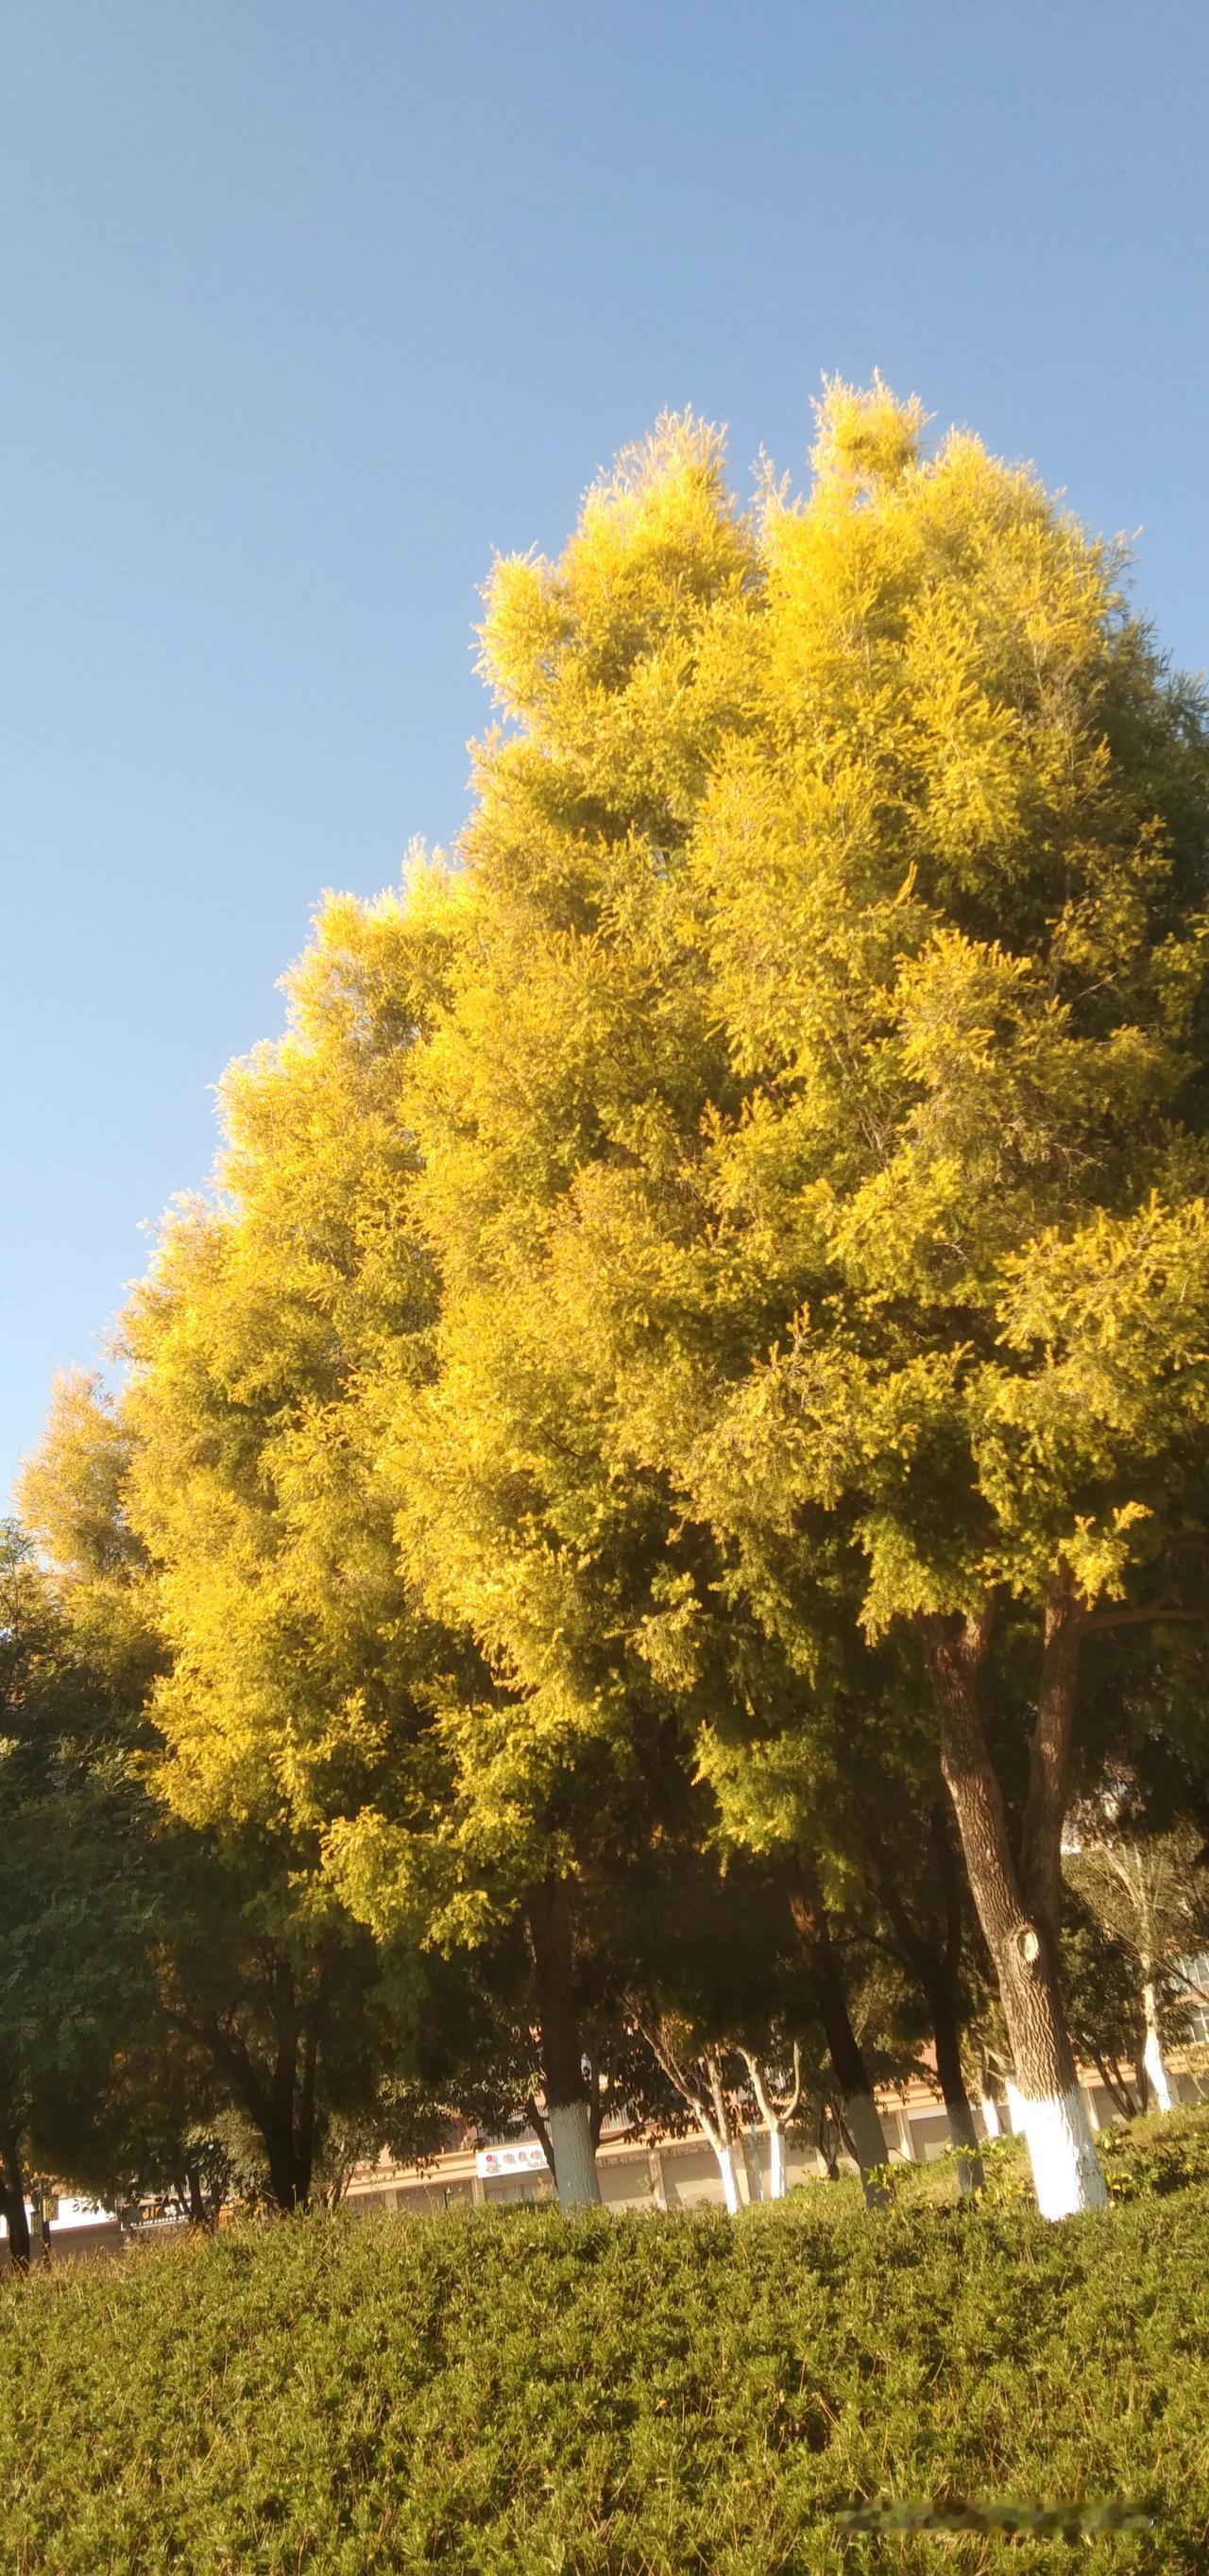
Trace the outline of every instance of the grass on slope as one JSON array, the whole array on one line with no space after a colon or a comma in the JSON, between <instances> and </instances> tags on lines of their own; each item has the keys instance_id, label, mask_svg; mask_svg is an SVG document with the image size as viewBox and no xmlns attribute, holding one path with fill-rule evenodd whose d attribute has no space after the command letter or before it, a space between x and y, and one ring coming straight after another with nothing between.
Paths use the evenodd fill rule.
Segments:
<instances>
[{"instance_id":1,"label":"grass on slope","mask_svg":"<svg viewBox=\"0 0 1209 2576\"><path fill-rule=\"evenodd\" d=\"M983 2500L1153 2498L1160 2518L1154 2534L1080 2542L1076 2562L1087 2569L1202 2571L1209 2562L1209 2115L1139 2129L1114 2156L1125 2198L1103 2215L1050 2227L1025 2207L904 2205L884 2217L842 2211L825 2186L731 2223L720 2215L562 2218L548 2210L401 2218L285 2221L10 2283L0 2303L5 2362L0 2425L1 2576L245 2575L249 2570L359 2576L433 2567L502 2576L764 2576L766 2571L1055 2569L1071 2555L1060 2539L843 2537L836 2509L877 2497Z\"/></svg>"}]
</instances>

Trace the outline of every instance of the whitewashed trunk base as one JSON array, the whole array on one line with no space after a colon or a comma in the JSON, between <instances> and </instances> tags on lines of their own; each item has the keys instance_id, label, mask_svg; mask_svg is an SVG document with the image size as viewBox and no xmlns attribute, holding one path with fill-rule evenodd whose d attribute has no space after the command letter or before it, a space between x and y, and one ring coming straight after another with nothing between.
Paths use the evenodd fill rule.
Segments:
<instances>
[{"instance_id":1,"label":"whitewashed trunk base","mask_svg":"<svg viewBox=\"0 0 1209 2576\"><path fill-rule=\"evenodd\" d=\"M590 2105L584 2100L550 2107L547 2119L559 2201L563 2211L599 2204L601 2195L591 2134Z\"/></svg>"},{"instance_id":2,"label":"whitewashed trunk base","mask_svg":"<svg viewBox=\"0 0 1209 2576\"><path fill-rule=\"evenodd\" d=\"M989 2141L1002 2138L1005 2133L999 2105L992 2097L984 2095L981 2099L980 2106L985 2138Z\"/></svg>"},{"instance_id":3,"label":"whitewashed trunk base","mask_svg":"<svg viewBox=\"0 0 1209 2576\"><path fill-rule=\"evenodd\" d=\"M713 2148L720 2173L726 2209L730 2215L736 2215L742 2203L742 2196L739 2183L737 2150L733 2141L722 2145L712 2140Z\"/></svg>"},{"instance_id":4,"label":"whitewashed trunk base","mask_svg":"<svg viewBox=\"0 0 1209 2576\"><path fill-rule=\"evenodd\" d=\"M768 2197L770 2201L776 2201L786 2197L786 2145L784 2132L774 2125L769 2134L769 2156Z\"/></svg>"},{"instance_id":5,"label":"whitewashed trunk base","mask_svg":"<svg viewBox=\"0 0 1209 2576\"><path fill-rule=\"evenodd\" d=\"M1148 1983L1143 1990L1146 2025L1146 2037L1143 2062L1149 2083L1160 2111L1167 2112L1176 2106L1169 2074L1165 2063L1159 2026L1157 1999L1153 1985Z\"/></svg>"},{"instance_id":6,"label":"whitewashed trunk base","mask_svg":"<svg viewBox=\"0 0 1209 2576\"><path fill-rule=\"evenodd\" d=\"M1086 2101L1080 2088L1076 2087L1061 2095L1038 2099L1017 2096L1028 2146L1038 2207L1042 2215L1053 2220L1107 2206L1107 2191L1096 2153Z\"/></svg>"}]
</instances>

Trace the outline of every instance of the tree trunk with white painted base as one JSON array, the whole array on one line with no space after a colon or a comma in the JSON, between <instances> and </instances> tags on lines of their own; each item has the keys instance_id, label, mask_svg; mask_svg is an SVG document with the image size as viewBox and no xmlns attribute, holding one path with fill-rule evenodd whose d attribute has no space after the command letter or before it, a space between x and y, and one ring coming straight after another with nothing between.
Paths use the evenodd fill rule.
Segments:
<instances>
[{"instance_id":1,"label":"tree trunk with white painted base","mask_svg":"<svg viewBox=\"0 0 1209 2576\"><path fill-rule=\"evenodd\" d=\"M978 1673L990 1639L990 1605L975 1617L929 1622L927 1642L940 1719L942 1765L963 1845L972 1892L998 1978L1039 2209L1053 2219L1106 2205L1107 2195L1084 2097L1079 2086L1056 1973L1056 1933L1061 1887L1061 1847L1079 1637L1085 1618L1064 1576L1051 1589L1019 1870L1011 1846L1001 1788L991 1760L978 1701Z\"/></svg>"},{"instance_id":2,"label":"tree trunk with white painted base","mask_svg":"<svg viewBox=\"0 0 1209 2576\"><path fill-rule=\"evenodd\" d=\"M557 2191L562 2209L574 2209L600 2203L601 2197L592 2132L590 2103L586 2097L570 2102L549 2104L547 2116Z\"/></svg>"},{"instance_id":3,"label":"tree trunk with white painted base","mask_svg":"<svg viewBox=\"0 0 1209 2576\"><path fill-rule=\"evenodd\" d=\"M744 2127L740 2134L740 2144L742 2156L746 2198L750 2206L762 2203L765 2196L764 2179L761 2168L758 2138L750 2128Z\"/></svg>"},{"instance_id":4,"label":"tree trunk with white painted base","mask_svg":"<svg viewBox=\"0 0 1209 2576\"><path fill-rule=\"evenodd\" d=\"M883 2176L889 2165L889 2152L880 2118L871 2092L855 2089L845 2095L837 2107L845 2143L860 2171L866 2205L872 2209L885 2209L889 2204L890 2194Z\"/></svg>"},{"instance_id":5,"label":"tree trunk with white painted base","mask_svg":"<svg viewBox=\"0 0 1209 2576\"><path fill-rule=\"evenodd\" d=\"M778 2201L786 2196L787 2180L786 2138L784 2128L778 2123L774 2123L769 2130L769 2158L768 2197L770 2201Z\"/></svg>"},{"instance_id":6,"label":"tree trunk with white painted base","mask_svg":"<svg viewBox=\"0 0 1209 2576\"><path fill-rule=\"evenodd\" d=\"M758 2106L769 2135L769 2167L766 2196L771 2202L783 2198L786 2192L786 2153L787 2133L800 2107L803 2089L801 2048L799 2042L793 2041L790 2081L778 2092L763 2061L752 2052L743 2051Z\"/></svg>"},{"instance_id":7,"label":"tree trunk with white painted base","mask_svg":"<svg viewBox=\"0 0 1209 2576\"><path fill-rule=\"evenodd\" d=\"M732 2216L751 2199L751 2193L745 2157L745 2148L733 2116L723 2077L721 2063L716 2054L708 2053L701 2062L709 2093L700 2099L700 2115L719 2168L726 2208Z\"/></svg>"},{"instance_id":8,"label":"tree trunk with white painted base","mask_svg":"<svg viewBox=\"0 0 1209 2576\"><path fill-rule=\"evenodd\" d=\"M592 2133L591 2110L575 1991L573 1941L567 1885L553 1874L529 1892L527 1918L534 1963L541 2036L546 2125L560 2206L566 2211L599 2203L601 2198Z\"/></svg>"},{"instance_id":9,"label":"tree trunk with white painted base","mask_svg":"<svg viewBox=\"0 0 1209 2576\"><path fill-rule=\"evenodd\" d=\"M717 2049L701 2046L688 2026L653 2016L639 2025L658 2064L694 2114L714 2154L721 2181L725 2207L734 2216L751 2196L743 2148Z\"/></svg>"},{"instance_id":10,"label":"tree trunk with white painted base","mask_svg":"<svg viewBox=\"0 0 1209 2576\"><path fill-rule=\"evenodd\" d=\"M1143 2063L1148 2080L1160 2111L1167 2112L1175 2107L1175 2098L1163 2050L1156 1984L1148 1977L1143 1986L1143 2002L1146 2034Z\"/></svg>"},{"instance_id":11,"label":"tree trunk with white painted base","mask_svg":"<svg viewBox=\"0 0 1209 2576\"><path fill-rule=\"evenodd\" d=\"M813 1867L801 1862L790 1896L791 1914L806 1954L815 2005L822 2025L838 2087L837 2110L852 2154L860 2169L866 2204L871 2208L886 2208L890 2197L883 2177L890 2160L871 2085L851 2019L825 1907Z\"/></svg>"},{"instance_id":12,"label":"tree trunk with white painted base","mask_svg":"<svg viewBox=\"0 0 1209 2576\"><path fill-rule=\"evenodd\" d=\"M1061 2006L1055 1964L1044 1927L1025 1924L1005 1944L998 1965L1003 2006L1015 2054L1017 2114L1027 2142L1038 2206L1043 2215L1054 2219L1107 2205L1107 2191L1099 2164L1087 2102L1079 2083Z\"/></svg>"},{"instance_id":13,"label":"tree trunk with white painted base","mask_svg":"<svg viewBox=\"0 0 1209 2576\"><path fill-rule=\"evenodd\" d=\"M724 2141L712 2133L710 2141L720 2173L725 2206L729 2214L735 2215L744 2204L740 2187L735 2145L734 2141Z\"/></svg>"}]
</instances>

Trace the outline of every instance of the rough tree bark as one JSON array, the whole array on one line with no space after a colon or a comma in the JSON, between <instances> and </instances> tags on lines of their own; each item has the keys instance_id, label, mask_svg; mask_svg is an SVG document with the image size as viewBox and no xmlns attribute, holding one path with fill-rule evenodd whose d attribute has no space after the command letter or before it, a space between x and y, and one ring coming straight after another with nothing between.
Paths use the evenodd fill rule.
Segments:
<instances>
[{"instance_id":1,"label":"rough tree bark","mask_svg":"<svg viewBox=\"0 0 1209 2576\"><path fill-rule=\"evenodd\" d=\"M36 2213L37 2239L42 2265L50 2265L53 2259L53 2236L48 2193L41 2186L36 2195Z\"/></svg>"},{"instance_id":2,"label":"rough tree bark","mask_svg":"<svg viewBox=\"0 0 1209 2576\"><path fill-rule=\"evenodd\" d=\"M990 1756L979 1703L979 1675L991 1635L992 1604L967 1617L929 1619L926 1642L940 1720L942 1769L958 1825L973 1896L994 1966L1015 2062L1015 2074L1039 2208L1052 2219L1106 2204L1107 2196L1066 2024L1057 1971L1057 1933L1061 1895L1061 1835L1067 1800L1074 1699L1079 1649L1088 1618L1067 1575L1055 1577L1047 1604L1041 1680L1030 1752L1030 1771L1019 1858L1012 1849L1000 1784Z\"/></svg>"},{"instance_id":3,"label":"rough tree bark","mask_svg":"<svg viewBox=\"0 0 1209 2576\"><path fill-rule=\"evenodd\" d=\"M888 2164L888 2152L871 2084L852 2024L826 1909L812 1864L800 1858L790 1893L790 1910L807 1959L814 2002L822 2025L841 2100L842 2117L860 2170L867 2205L873 2209L888 2206L889 2194L881 2175Z\"/></svg>"},{"instance_id":4,"label":"rough tree bark","mask_svg":"<svg viewBox=\"0 0 1209 2576\"><path fill-rule=\"evenodd\" d=\"M530 1891L526 1913L533 1957L541 2039L548 2152L563 2210L598 2204L601 2198L592 2130L592 2105L584 2069L584 2056L575 1989L571 1915L566 1882L552 1873Z\"/></svg>"},{"instance_id":5,"label":"rough tree bark","mask_svg":"<svg viewBox=\"0 0 1209 2576\"><path fill-rule=\"evenodd\" d=\"M0 2207L7 2225L10 2263L14 2271L23 2272L29 2270L32 2247L19 2142L15 2126L5 2119L0 2125Z\"/></svg>"}]
</instances>

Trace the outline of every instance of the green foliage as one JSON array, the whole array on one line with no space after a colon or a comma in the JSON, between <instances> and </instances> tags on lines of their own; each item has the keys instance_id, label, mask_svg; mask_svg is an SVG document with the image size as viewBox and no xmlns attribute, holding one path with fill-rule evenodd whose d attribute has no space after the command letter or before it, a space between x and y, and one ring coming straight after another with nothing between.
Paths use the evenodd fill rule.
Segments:
<instances>
[{"instance_id":1,"label":"green foliage","mask_svg":"<svg viewBox=\"0 0 1209 2576\"><path fill-rule=\"evenodd\" d=\"M306 2219L33 2277L6 2310L7 2400L0 2423L0 2552L32 2576L167 2572L371 2576L432 2565L511 2576L762 2576L935 2568L935 2541L908 2531L854 2543L836 2525L845 2508L933 2498L939 2507L1144 2499L1157 2511L1154 2535L1089 2534L1084 2566L1180 2575L1201 2568L1209 2489L1205 2353L1209 2343L1209 2128L1194 2116L1183 2124L1201 2164L1192 2187L1054 2229L1028 2211L905 2205L872 2228L826 2186L740 2220L480 2212L411 2222ZM947 2542L947 2567L1035 2576L1056 2563L1045 2538L963 2533Z\"/></svg>"},{"instance_id":2,"label":"green foliage","mask_svg":"<svg viewBox=\"0 0 1209 2576\"><path fill-rule=\"evenodd\" d=\"M5 1822L0 1855L0 2149L10 2224L19 2205L21 2167L32 2159L45 2167L75 2158L117 2056L136 2045L152 2008L153 1984L147 1957L153 1908L145 1797L134 1776L133 1724L119 1688L81 1652L22 1532L12 1523L0 1525L0 1808Z\"/></svg>"},{"instance_id":3,"label":"green foliage","mask_svg":"<svg viewBox=\"0 0 1209 2576\"><path fill-rule=\"evenodd\" d=\"M1075 1886L1068 1883L1065 1893L1061 1946L1062 1983L1070 2030L1079 2059L1084 2065L1097 2067L1116 2109L1128 2116L1145 2107L1138 2090L1138 2067L1146 2041L1136 1961L1127 1944L1103 1926Z\"/></svg>"},{"instance_id":4,"label":"green foliage","mask_svg":"<svg viewBox=\"0 0 1209 2576\"><path fill-rule=\"evenodd\" d=\"M1102 2134L1101 2155L1109 2191L1114 2201L1136 2200L1147 2194L1165 2196L1191 2185L1204 2189L1209 2187L1209 2132L1202 2114L1186 2109L1133 2124L1128 2130L1114 2129Z\"/></svg>"},{"instance_id":5,"label":"green foliage","mask_svg":"<svg viewBox=\"0 0 1209 2576\"><path fill-rule=\"evenodd\" d=\"M985 2207L1000 2209L1015 2209L1035 2205L1031 2174L1023 2137L1014 2136L986 2142L980 2150L983 2179L981 2196ZM944 2162L957 2161L945 2158Z\"/></svg>"}]
</instances>

